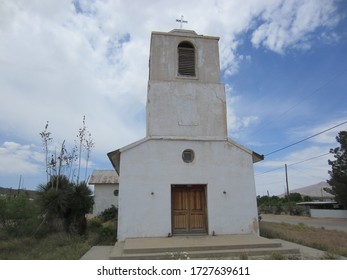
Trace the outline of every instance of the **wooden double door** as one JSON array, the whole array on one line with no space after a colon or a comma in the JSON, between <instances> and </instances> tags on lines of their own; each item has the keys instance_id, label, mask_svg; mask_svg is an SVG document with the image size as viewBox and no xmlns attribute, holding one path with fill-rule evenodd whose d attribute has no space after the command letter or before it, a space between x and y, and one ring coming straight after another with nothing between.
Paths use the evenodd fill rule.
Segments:
<instances>
[{"instance_id":1,"label":"wooden double door","mask_svg":"<svg viewBox=\"0 0 347 280\"><path fill-rule=\"evenodd\" d=\"M207 234L207 218L206 195L206 185L172 185L171 188L172 210L172 234Z\"/></svg>"}]
</instances>

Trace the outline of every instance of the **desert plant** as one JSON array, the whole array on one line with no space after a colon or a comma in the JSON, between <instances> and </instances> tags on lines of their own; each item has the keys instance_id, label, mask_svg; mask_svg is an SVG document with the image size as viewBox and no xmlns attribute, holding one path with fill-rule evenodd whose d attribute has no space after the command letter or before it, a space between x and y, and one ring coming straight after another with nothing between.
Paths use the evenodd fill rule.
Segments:
<instances>
[{"instance_id":1,"label":"desert plant","mask_svg":"<svg viewBox=\"0 0 347 280\"><path fill-rule=\"evenodd\" d=\"M39 202L41 207L41 211L45 219L47 225L52 229L59 229L62 223L66 232L77 232L82 235L86 230L87 222L85 216L91 209L93 204L93 199L91 190L87 186L85 182L77 184L70 182L67 177L61 175L59 181L57 176L53 176L51 180L57 180L57 189L51 187L52 183L50 181L45 185L41 185L39 189Z\"/></svg>"}]
</instances>

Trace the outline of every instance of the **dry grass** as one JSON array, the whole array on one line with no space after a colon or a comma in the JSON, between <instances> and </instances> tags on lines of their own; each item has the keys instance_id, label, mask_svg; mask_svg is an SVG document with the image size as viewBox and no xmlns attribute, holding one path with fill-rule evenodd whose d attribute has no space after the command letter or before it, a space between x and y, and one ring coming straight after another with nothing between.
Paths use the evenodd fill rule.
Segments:
<instances>
[{"instance_id":1,"label":"dry grass","mask_svg":"<svg viewBox=\"0 0 347 280\"><path fill-rule=\"evenodd\" d=\"M316 228L307 226L301 223L294 225L289 224L285 223L277 223L261 221L260 226L260 232L261 236L269 238L278 238L310 247L325 251L332 254L335 254L347 257L347 233L341 231L333 230L327 230L323 228Z\"/></svg>"},{"instance_id":2,"label":"dry grass","mask_svg":"<svg viewBox=\"0 0 347 280\"><path fill-rule=\"evenodd\" d=\"M0 260L24 260L28 259L33 260L73 260L81 258L81 256L91 248L91 246L83 237L77 236L73 236L63 233L59 233L50 235L44 238L38 239L27 237L17 238L13 238L5 240L0 240Z\"/></svg>"},{"instance_id":3,"label":"dry grass","mask_svg":"<svg viewBox=\"0 0 347 280\"><path fill-rule=\"evenodd\" d=\"M114 245L115 241L115 221L109 221L104 223L96 222L93 223L89 222L88 231L83 237L77 234L68 234L64 232L48 233L39 237L12 237L0 229L0 260L73 260L80 259L92 246L99 245Z\"/></svg>"}]
</instances>

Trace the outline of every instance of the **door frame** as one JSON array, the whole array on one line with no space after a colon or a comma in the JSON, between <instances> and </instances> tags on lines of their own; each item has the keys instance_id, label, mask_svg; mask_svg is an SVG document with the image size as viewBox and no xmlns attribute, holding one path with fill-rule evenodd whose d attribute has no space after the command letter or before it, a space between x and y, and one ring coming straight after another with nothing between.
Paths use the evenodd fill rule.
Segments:
<instances>
[{"instance_id":1,"label":"door frame","mask_svg":"<svg viewBox=\"0 0 347 280\"><path fill-rule=\"evenodd\" d=\"M207 194L207 184L171 184L171 188L170 192L171 196L171 231L172 235L207 235L208 233L208 215ZM175 232L174 229L174 217L173 190L176 188L185 188L189 190L189 188L198 188L203 189L204 197L203 195L204 203L204 221L205 227L203 231L193 232L190 231L190 218L191 216L189 211L188 216L189 222L188 228L188 232ZM188 211L192 210L191 209L190 205L188 205ZM189 204L189 200L188 198L188 202Z\"/></svg>"}]
</instances>

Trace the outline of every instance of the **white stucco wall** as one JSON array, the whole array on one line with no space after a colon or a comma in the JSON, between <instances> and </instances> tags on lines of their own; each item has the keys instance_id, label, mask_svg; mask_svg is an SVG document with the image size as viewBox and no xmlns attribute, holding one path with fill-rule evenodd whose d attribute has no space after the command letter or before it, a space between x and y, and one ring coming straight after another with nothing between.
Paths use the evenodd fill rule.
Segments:
<instances>
[{"instance_id":1,"label":"white stucco wall","mask_svg":"<svg viewBox=\"0 0 347 280\"><path fill-rule=\"evenodd\" d=\"M174 81L150 81L148 89L147 108L147 136L178 136L201 137L226 138L227 132L226 105L226 101L224 84L198 83L191 81L180 82Z\"/></svg>"},{"instance_id":2,"label":"white stucco wall","mask_svg":"<svg viewBox=\"0 0 347 280\"><path fill-rule=\"evenodd\" d=\"M200 82L207 83L220 83L220 73L219 50L218 43L219 39L218 37L197 35L196 33L188 32L188 33L183 30L177 30L173 32L166 33L162 32L152 32L150 54L150 69L149 67L150 74L149 76L150 80L171 81L178 79L177 71L178 72L177 64L178 58L177 47L181 42L186 41L190 42L195 47L196 69L196 77Z\"/></svg>"},{"instance_id":3,"label":"white stucco wall","mask_svg":"<svg viewBox=\"0 0 347 280\"><path fill-rule=\"evenodd\" d=\"M209 234L229 234L258 233L256 198L252 157L250 153L226 141L203 141L150 139L138 145L121 151L121 166L119 198L118 240L123 240L130 237L143 237L166 236L171 232L171 184L207 184L207 206L208 228ZM185 163L182 159L182 152L186 149L192 149L195 153L195 160L191 163Z\"/></svg>"},{"instance_id":4,"label":"white stucco wall","mask_svg":"<svg viewBox=\"0 0 347 280\"><path fill-rule=\"evenodd\" d=\"M227 134L226 105L226 99L224 85L220 83L220 72L218 43L219 37L197 35L194 31L174 30L174 32L165 33L161 32L153 32L151 39L148 92L147 99L147 128L146 132L147 137L156 136L164 136L225 138ZM195 54L195 60L196 76L180 76L178 73L178 53L177 48L180 43L189 41L194 46Z\"/></svg>"},{"instance_id":5,"label":"white stucco wall","mask_svg":"<svg viewBox=\"0 0 347 280\"><path fill-rule=\"evenodd\" d=\"M94 187L94 200L93 213L94 215L98 215L103 211L108 208L109 208L113 205L118 208L118 195L117 197L114 195L114 191L119 189L119 185L117 184L95 184Z\"/></svg>"}]
</instances>

